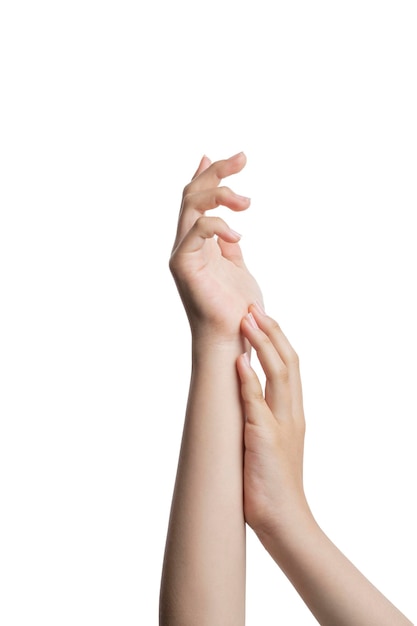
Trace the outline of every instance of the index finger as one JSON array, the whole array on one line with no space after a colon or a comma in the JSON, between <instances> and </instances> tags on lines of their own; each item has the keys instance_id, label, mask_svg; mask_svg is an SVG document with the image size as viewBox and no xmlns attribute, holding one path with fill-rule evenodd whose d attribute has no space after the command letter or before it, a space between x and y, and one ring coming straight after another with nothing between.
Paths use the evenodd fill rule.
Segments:
<instances>
[{"instance_id":1,"label":"index finger","mask_svg":"<svg viewBox=\"0 0 417 626\"><path fill-rule=\"evenodd\" d=\"M224 178L233 174L240 172L246 164L246 158L245 153L241 152L227 159L217 161L204 168L205 162L205 158L204 156L192 180L184 189L184 195L210 188L217 187Z\"/></svg>"}]
</instances>

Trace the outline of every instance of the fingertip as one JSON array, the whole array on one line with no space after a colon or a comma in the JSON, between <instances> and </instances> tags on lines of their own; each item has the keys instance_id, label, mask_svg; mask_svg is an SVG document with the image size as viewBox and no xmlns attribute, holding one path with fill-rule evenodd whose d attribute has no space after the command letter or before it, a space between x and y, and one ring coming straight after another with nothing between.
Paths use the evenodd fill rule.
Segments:
<instances>
[{"instance_id":1,"label":"fingertip","mask_svg":"<svg viewBox=\"0 0 417 626\"><path fill-rule=\"evenodd\" d=\"M244 167L246 165L247 159L246 154L242 151L241 151L228 159L229 162L233 163L234 167L236 167L237 171L241 171Z\"/></svg>"},{"instance_id":2,"label":"fingertip","mask_svg":"<svg viewBox=\"0 0 417 626\"><path fill-rule=\"evenodd\" d=\"M236 231L230 228L229 227L229 232L232 238L233 242L238 242L242 237L242 235Z\"/></svg>"},{"instance_id":3,"label":"fingertip","mask_svg":"<svg viewBox=\"0 0 417 626\"><path fill-rule=\"evenodd\" d=\"M250 359L249 354L246 352L241 355L241 359L243 364L245 368L251 368Z\"/></svg>"},{"instance_id":4,"label":"fingertip","mask_svg":"<svg viewBox=\"0 0 417 626\"><path fill-rule=\"evenodd\" d=\"M236 159L242 159L246 161L246 156L244 152L242 151L238 153L237 153L229 158L229 160Z\"/></svg>"},{"instance_id":5,"label":"fingertip","mask_svg":"<svg viewBox=\"0 0 417 626\"><path fill-rule=\"evenodd\" d=\"M248 209L251 203L251 198L246 196L241 195L234 193L235 196L239 202L240 203L244 205L243 208L240 204L238 208L239 210L243 210Z\"/></svg>"},{"instance_id":6,"label":"fingertip","mask_svg":"<svg viewBox=\"0 0 417 626\"><path fill-rule=\"evenodd\" d=\"M239 356L237 360L238 370L240 377L243 381L244 376L246 375L251 368L250 359L249 354L246 352Z\"/></svg>"},{"instance_id":7,"label":"fingertip","mask_svg":"<svg viewBox=\"0 0 417 626\"><path fill-rule=\"evenodd\" d=\"M250 310L244 317L242 320L242 324L253 331L254 330L259 330L259 327L253 314Z\"/></svg>"},{"instance_id":8,"label":"fingertip","mask_svg":"<svg viewBox=\"0 0 417 626\"><path fill-rule=\"evenodd\" d=\"M204 154L200 161L199 165L192 178L193 181L196 177L197 177L210 166L212 162L208 156Z\"/></svg>"},{"instance_id":9,"label":"fingertip","mask_svg":"<svg viewBox=\"0 0 417 626\"><path fill-rule=\"evenodd\" d=\"M250 305L249 310L250 311L257 313L258 315L265 316L267 315L264 307L262 302L258 301L260 300L256 300Z\"/></svg>"}]
</instances>

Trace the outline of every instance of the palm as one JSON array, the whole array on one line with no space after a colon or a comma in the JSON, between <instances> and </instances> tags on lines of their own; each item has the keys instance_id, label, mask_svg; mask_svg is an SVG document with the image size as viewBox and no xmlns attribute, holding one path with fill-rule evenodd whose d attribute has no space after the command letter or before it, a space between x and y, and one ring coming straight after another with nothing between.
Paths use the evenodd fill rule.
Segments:
<instances>
[{"instance_id":1,"label":"palm","mask_svg":"<svg viewBox=\"0 0 417 626\"><path fill-rule=\"evenodd\" d=\"M242 152L229 159L212 163L204 156L190 184L185 187L178 225L178 229L170 265L191 324L192 329L201 329L202 324L222 333L235 335L239 330L240 321L252 302L262 299L260 290L255 280L245 266L238 242L240 236L229 228L225 222L217 217L206 217L205 212L220 205L226 206L234 211L241 211L248 208L250 200L236 194L226 187L217 186L223 177L238 173L244 166L247 159Z\"/></svg>"},{"instance_id":2,"label":"palm","mask_svg":"<svg viewBox=\"0 0 417 626\"><path fill-rule=\"evenodd\" d=\"M195 320L199 324L206 323L227 333L234 333L238 330L241 319L252 302L262 299L261 292L257 283L246 267L238 243L228 243L220 239L207 239L200 250L190 253L183 253L183 258L178 259L181 270L180 275L176 277L178 288L191 323Z\"/></svg>"}]
</instances>

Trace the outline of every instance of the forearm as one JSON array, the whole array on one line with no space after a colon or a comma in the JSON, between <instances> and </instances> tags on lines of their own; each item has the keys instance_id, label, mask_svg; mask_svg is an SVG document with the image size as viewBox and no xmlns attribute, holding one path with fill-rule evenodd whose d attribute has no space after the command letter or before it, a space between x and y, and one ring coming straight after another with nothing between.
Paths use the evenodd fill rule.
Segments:
<instances>
[{"instance_id":1,"label":"forearm","mask_svg":"<svg viewBox=\"0 0 417 626\"><path fill-rule=\"evenodd\" d=\"M236 343L223 346L197 341L193 343L193 363L190 389L168 532L162 580L160 608L162 625L244 625L245 585L245 530L242 501L243 421L235 364L236 358L242 349L240 340L236 339Z\"/></svg>"},{"instance_id":2,"label":"forearm","mask_svg":"<svg viewBox=\"0 0 417 626\"><path fill-rule=\"evenodd\" d=\"M293 521L278 532L260 535L260 539L271 555L287 576L316 618L324 626L406 626L412 623L378 591L335 546L320 528L308 512L303 513L299 521Z\"/></svg>"}]
</instances>

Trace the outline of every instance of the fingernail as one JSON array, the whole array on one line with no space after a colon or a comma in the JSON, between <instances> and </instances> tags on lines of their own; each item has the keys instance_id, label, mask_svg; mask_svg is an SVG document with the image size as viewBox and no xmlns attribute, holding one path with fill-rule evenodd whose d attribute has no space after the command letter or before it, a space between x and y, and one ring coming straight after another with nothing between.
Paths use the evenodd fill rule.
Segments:
<instances>
[{"instance_id":1,"label":"fingernail","mask_svg":"<svg viewBox=\"0 0 417 626\"><path fill-rule=\"evenodd\" d=\"M243 356L243 360L246 366L249 367L250 367L250 360L249 356L247 352L246 352L241 356Z\"/></svg>"},{"instance_id":2,"label":"fingernail","mask_svg":"<svg viewBox=\"0 0 417 626\"><path fill-rule=\"evenodd\" d=\"M245 317L248 322L253 328L257 329L259 328L254 317L253 317L252 313L248 313Z\"/></svg>"},{"instance_id":3,"label":"fingernail","mask_svg":"<svg viewBox=\"0 0 417 626\"><path fill-rule=\"evenodd\" d=\"M261 303L257 300L255 300L253 304L253 305L257 311L261 314L265 315L266 313L264 308Z\"/></svg>"},{"instance_id":4,"label":"fingernail","mask_svg":"<svg viewBox=\"0 0 417 626\"><path fill-rule=\"evenodd\" d=\"M240 152L236 154L229 158L232 159L236 158L238 157L245 154L244 153L242 150L241 152Z\"/></svg>"},{"instance_id":5,"label":"fingernail","mask_svg":"<svg viewBox=\"0 0 417 626\"><path fill-rule=\"evenodd\" d=\"M234 195L239 199L244 201L249 202L251 201L251 198L243 196L244 195L240 195L235 193Z\"/></svg>"},{"instance_id":6,"label":"fingernail","mask_svg":"<svg viewBox=\"0 0 417 626\"><path fill-rule=\"evenodd\" d=\"M229 231L235 238L239 239L243 236L241 234L234 230L230 228L229 227Z\"/></svg>"}]
</instances>

